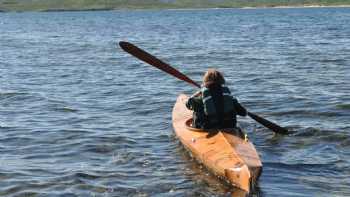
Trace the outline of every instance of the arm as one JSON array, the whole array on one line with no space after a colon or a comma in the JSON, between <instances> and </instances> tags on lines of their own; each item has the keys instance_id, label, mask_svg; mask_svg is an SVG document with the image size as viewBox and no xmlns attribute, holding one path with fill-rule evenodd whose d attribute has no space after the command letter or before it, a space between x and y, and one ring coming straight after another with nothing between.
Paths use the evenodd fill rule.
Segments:
<instances>
[{"instance_id":1,"label":"arm","mask_svg":"<svg viewBox=\"0 0 350 197\"><path fill-rule=\"evenodd\" d=\"M203 104L202 105L202 101L200 93L202 92L199 91L195 93L188 99L188 101L186 103L186 107L191 110L196 111L197 111L201 108Z\"/></svg>"},{"instance_id":2,"label":"arm","mask_svg":"<svg viewBox=\"0 0 350 197\"><path fill-rule=\"evenodd\" d=\"M238 115L242 116L246 116L247 114L247 110L239 103L237 99L234 98L233 101L234 102L234 106Z\"/></svg>"}]
</instances>

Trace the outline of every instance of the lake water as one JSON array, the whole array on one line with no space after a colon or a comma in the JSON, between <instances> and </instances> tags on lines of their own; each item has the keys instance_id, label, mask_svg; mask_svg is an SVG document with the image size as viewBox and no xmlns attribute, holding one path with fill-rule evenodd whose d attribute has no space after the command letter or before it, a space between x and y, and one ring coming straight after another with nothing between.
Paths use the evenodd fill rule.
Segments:
<instances>
[{"instance_id":1,"label":"lake water","mask_svg":"<svg viewBox=\"0 0 350 197\"><path fill-rule=\"evenodd\" d=\"M244 9L82 12L18 13L0 13L0 196L229 196L236 190L224 184L190 158L174 135L171 120L171 110L178 94L182 92L189 94L195 91L193 87L135 59L121 50L116 44L122 40L129 41L166 61L198 82L207 68L214 67L223 72L233 93L247 109L292 130L291 135L276 135L247 117L239 118L240 124L247 132L262 158L264 170L253 196L328 196L350 196L350 8L299 8L295 9Z\"/></svg>"}]
</instances>

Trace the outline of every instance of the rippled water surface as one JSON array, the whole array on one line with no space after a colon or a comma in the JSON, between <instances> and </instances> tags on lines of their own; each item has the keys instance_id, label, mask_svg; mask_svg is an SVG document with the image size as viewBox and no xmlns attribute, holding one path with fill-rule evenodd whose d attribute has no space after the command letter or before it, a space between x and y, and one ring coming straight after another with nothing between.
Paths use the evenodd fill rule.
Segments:
<instances>
[{"instance_id":1,"label":"rippled water surface","mask_svg":"<svg viewBox=\"0 0 350 197\"><path fill-rule=\"evenodd\" d=\"M180 92L190 93L194 91L193 87L139 61L124 52L116 45L118 41L127 40L165 60L198 82L206 68L215 67L225 73L229 87L247 108L294 131L289 135L276 135L249 118L240 118L240 124L247 132L261 156L264 167L259 186L253 196L350 196L350 8L316 8L311 9L254 9L139 11L24 13L0 13L0 196L213 196L228 196L236 190L222 183L191 159L175 137L171 123L171 111L177 96Z\"/></svg>"}]
</instances>

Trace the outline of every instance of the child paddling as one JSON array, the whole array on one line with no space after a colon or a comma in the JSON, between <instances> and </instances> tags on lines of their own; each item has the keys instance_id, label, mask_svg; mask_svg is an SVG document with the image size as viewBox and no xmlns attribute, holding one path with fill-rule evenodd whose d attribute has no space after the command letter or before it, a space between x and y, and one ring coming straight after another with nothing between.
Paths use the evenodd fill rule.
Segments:
<instances>
[{"instance_id":1,"label":"child paddling","mask_svg":"<svg viewBox=\"0 0 350 197\"><path fill-rule=\"evenodd\" d=\"M194 112L193 115L193 122L192 126L196 128L206 129L219 128L217 129L228 128L232 128L236 127L237 120L236 119L236 115L244 116L248 115L246 109L239 103L237 99L232 96L230 90L225 84L225 80L222 74L218 71L214 69L209 69L204 75L201 90L197 92L190 97L186 103L186 107Z\"/></svg>"}]
</instances>

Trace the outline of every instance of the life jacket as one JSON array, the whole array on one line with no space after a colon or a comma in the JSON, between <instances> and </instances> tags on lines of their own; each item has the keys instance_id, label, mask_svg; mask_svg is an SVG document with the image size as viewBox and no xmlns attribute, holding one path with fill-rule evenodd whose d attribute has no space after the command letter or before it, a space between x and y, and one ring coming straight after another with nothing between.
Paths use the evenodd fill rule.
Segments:
<instances>
[{"instance_id":1,"label":"life jacket","mask_svg":"<svg viewBox=\"0 0 350 197\"><path fill-rule=\"evenodd\" d=\"M207 118L207 122L208 120L211 125L214 125L219 123L223 121L224 120L219 120L219 116L223 118L225 114L231 114L234 110L233 97L230 92L229 88L224 85L221 85L222 94L223 98L223 108L222 113L224 114L218 114L218 110L215 105L213 97L211 94L210 90L206 87L202 87L201 91L204 110L204 113Z\"/></svg>"}]
</instances>

